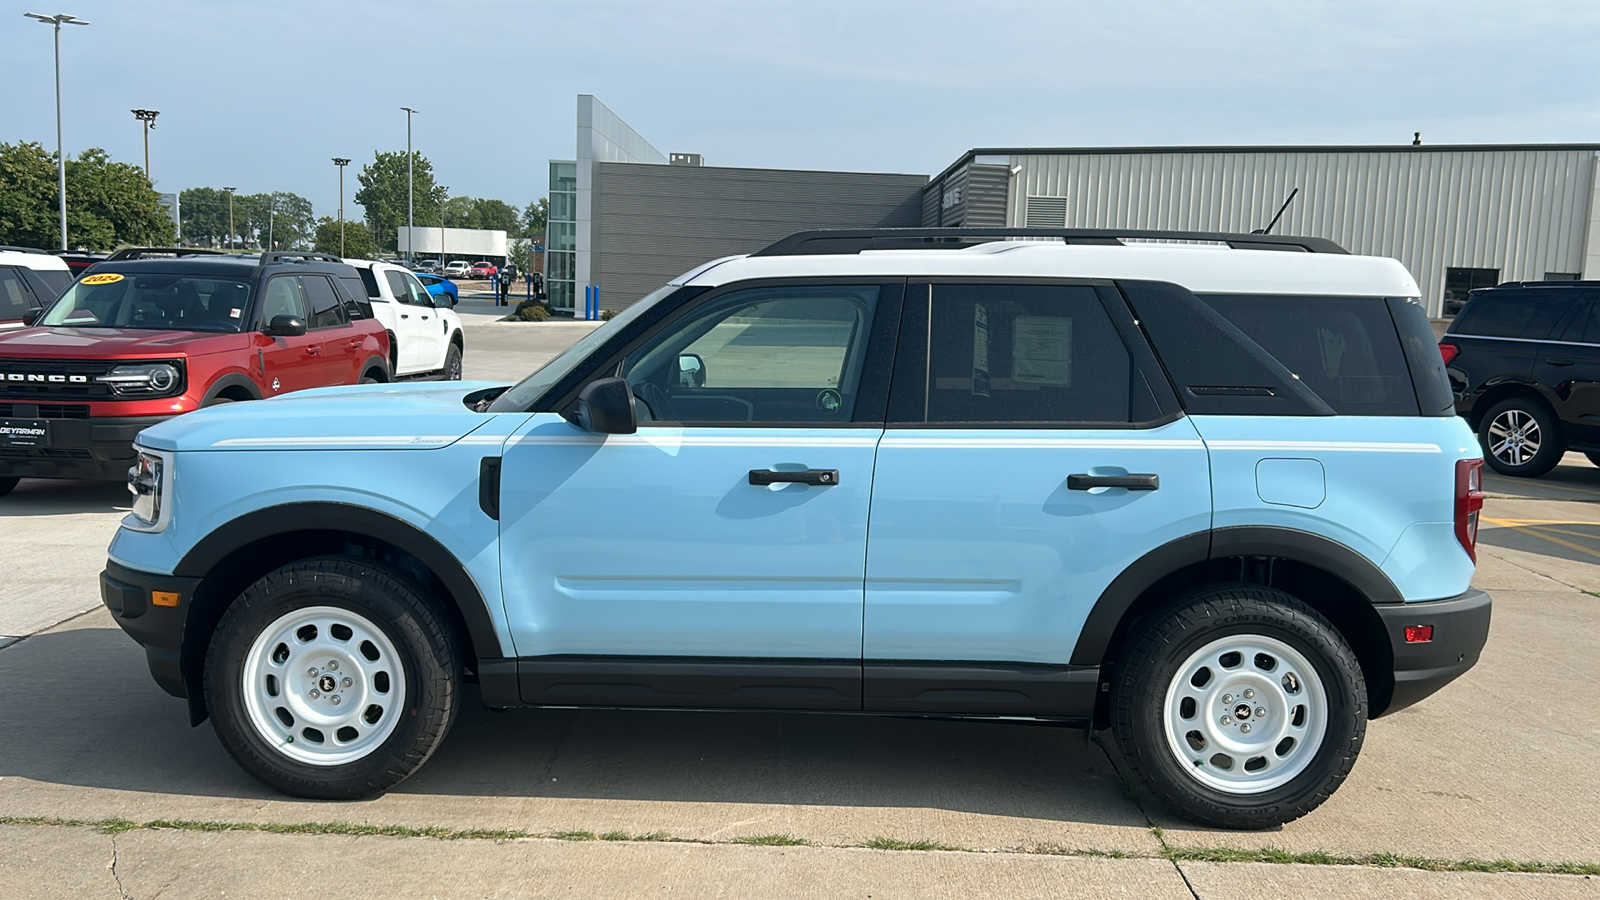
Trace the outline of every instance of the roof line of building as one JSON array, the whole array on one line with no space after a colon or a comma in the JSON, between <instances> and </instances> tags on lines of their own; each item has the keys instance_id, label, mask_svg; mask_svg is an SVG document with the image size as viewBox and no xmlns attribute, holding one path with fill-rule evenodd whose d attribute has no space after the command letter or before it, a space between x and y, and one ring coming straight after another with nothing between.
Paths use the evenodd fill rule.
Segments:
<instances>
[{"instance_id":1,"label":"roof line of building","mask_svg":"<svg viewBox=\"0 0 1600 900\"><path fill-rule=\"evenodd\" d=\"M1262 145L1172 146L1042 147L982 147L969 150L929 182L936 183L978 156L1056 156L1079 155L1277 153L1470 152L1559 151L1583 151L1600 152L1600 143L1526 143L1522 144L1397 144L1375 145Z\"/></svg>"}]
</instances>

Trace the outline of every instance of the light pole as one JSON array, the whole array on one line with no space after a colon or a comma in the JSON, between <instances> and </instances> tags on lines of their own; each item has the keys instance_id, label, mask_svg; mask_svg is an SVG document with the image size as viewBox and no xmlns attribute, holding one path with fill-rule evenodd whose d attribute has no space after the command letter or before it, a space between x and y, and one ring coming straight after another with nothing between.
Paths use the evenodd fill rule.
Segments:
<instances>
[{"instance_id":1,"label":"light pole","mask_svg":"<svg viewBox=\"0 0 1600 900\"><path fill-rule=\"evenodd\" d=\"M225 187L222 189L228 193L229 213L229 223L228 246L230 250L234 248L234 230L233 207L233 199L235 187Z\"/></svg>"},{"instance_id":2,"label":"light pole","mask_svg":"<svg viewBox=\"0 0 1600 900\"><path fill-rule=\"evenodd\" d=\"M273 239L273 231L275 219L275 193L269 195L269 227L268 246L264 249L271 250L275 250L275 243Z\"/></svg>"},{"instance_id":3,"label":"light pole","mask_svg":"<svg viewBox=\"0 0 1600 900\"><path fill-rule=\"evenodd\" d=\"M340 253L342 259L345 255L344 190L344 174L345 168L351 160L347 158L333 158L333 163L339 168L339 197Z\"/></svg>"},{"instance_id":4,"label":"light pole","mask_svg":"<svg viewBox=\"0 0 1600 900\"><path fill-rule=\"evenodd\" d=\"M152 183L149 156L149 132L154 126L159 110L135 109L131 111L139 121L144 123L143 133L144 137L144 149L146 176Z\"/></svg>"},{"instance_id":5,"label":"light pole","mask_svg":"<svg viewBox=\"0 0 1600 900\"><path fill-rule=\"evenodd\" d=\"M68 250L67 231L65 170L65 160L62 121L60 47L60 26L64 24L85 25L91 24L68 14L60 14L50 16L25 12L25 16L46 23L52 24L54 28L56 106L58 149L58 170L59 216L62 250Z\"/></svg>"},{"instance_id":6,"label":"light pole","mask_svg":"<svg viewBox=\"0 0 1600 900\"><path fill-rule=\"evenodd\" d=\"M448 186L438 186L438 199L441 222L440 229L440 244L438 261L441 275L445 262L444 258L445 254L445 201L448 194Z\"/></svg>"},{"instance_id":7,"label":"light pole","mask_svg":"<svg viewBox=\"0 0 1600 900\"><path fill-rule=\"evenodd\" d=\"M407 107L401 107L407 114L407 161L408 183L408 216L407 220L408 234L408 242L407 259L414 259L414 238L412 237L414 209L413 194L412 119L417 110Z\"/></svg>"}]
</instances>

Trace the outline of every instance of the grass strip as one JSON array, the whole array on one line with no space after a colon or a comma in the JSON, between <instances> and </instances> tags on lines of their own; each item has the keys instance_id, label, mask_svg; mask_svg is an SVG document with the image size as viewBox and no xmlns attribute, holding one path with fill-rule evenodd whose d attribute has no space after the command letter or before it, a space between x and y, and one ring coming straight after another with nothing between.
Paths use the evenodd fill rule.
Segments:
<instances>
[{"instance_id":1,"label":"grass strip","mask_svg":"<svg viewBox=\"0 0 1600 900\"><path fill-rule=\"evenodd\" d=\"M301 823L238 823L176 819L161 819L138 822L121 818L91 820L42 816L28 817L0 816L0 825L92 828L111 835L137 830L173 830L199 832L240 832L278 834L363 836L498 841L545 839L569 841L670 842L711 845L820 846L810 841L785 834L746 836L721 841L676 837L660 831L645 833L574 831L540 832L517 829L463 829L435 826L376 825L341 822ZM1018 854L1130 859L1161 858L1176 862L1258 863L1418 869L1432 872L1511 873L1600 877L1600 863L1544 862L1469 859L1452 860L1386 853L1343 855L1319 851L1298 852L1272 847L1258 849L1218 848L1166 848L1157 856L1134 853L1042 845L1001 850ZM981 852L929 840L909 840L880 836L852 846L864 849L910 851Z\"/></svg>"}]
</instances>

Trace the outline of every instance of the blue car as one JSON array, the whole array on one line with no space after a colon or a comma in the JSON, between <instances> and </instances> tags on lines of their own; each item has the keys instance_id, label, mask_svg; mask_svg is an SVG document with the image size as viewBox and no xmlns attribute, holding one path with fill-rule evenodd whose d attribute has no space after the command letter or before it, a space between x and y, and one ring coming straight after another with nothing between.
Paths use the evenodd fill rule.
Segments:
<instances>
[{"instance_id":1,"label":"blue car","mask_svg":"<svg viewBox=\"0 0 1600 900\"><path fill-rule=\"evenodd\" d=\"M422 766L443 740L472 681L486 706L776 709L1068 723L1109 732L1150 794L1197 823L1236 828L1269 828L1309 813L1344 782L1370 720L1418 702L1473 667L1488 636L1490 598L1472 588L1483 461L1472 431L1459 417L1416 283L1396 260L1349 255L1328 240L1259 235L1085 232L1063 229L889 229L798 234L754 254L706 263L632 305L520 383L373 384L199 410L142 431L129 483L136 499L111 544L102 597L120 626L145 647L151 674L259 780L293 796L348 800L388 789Z\"/></svg>"},{"instance_id":2,"label":"blue car","mask_svg":"<svg viewBox=\"0 0 1600 900\"><path fill-rule=\"evenodd\" d=\"M459 295L457 286L454 282L438 275L419 272L413 273L430 294L436 297L445 296L449 297L449 304L452 308L459 303Z\"/></svg>"}]
</instances>

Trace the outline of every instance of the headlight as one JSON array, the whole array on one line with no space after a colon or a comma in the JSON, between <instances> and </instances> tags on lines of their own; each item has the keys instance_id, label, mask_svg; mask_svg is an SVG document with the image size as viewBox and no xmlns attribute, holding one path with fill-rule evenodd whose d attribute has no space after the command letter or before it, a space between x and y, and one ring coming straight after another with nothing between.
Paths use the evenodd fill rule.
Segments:
<instances>
[{"instance_id":1,"label":"headlight","mask_svg":"<svg viewBox=\"0 0 1600 900\"><path fill-rule=\"evenodd\" d=\"M153 530L160 520L166 466L162 457L140 449L136 461L127 474L129 489L133 496L131 515Z\"/></svg>"},{"instance_id":2,"label":"headlight","mask_svg":"<svg viewBox=\"0 0 1600 900\"><path fill-rule=\"evenodd\" d=\"M168 363L121 365L111 370L108 374L96 377L95 381L109 385L116 395L166 394L178 387L181 381L181 374L177 367Z\"/></svg>"}]
</instances>

